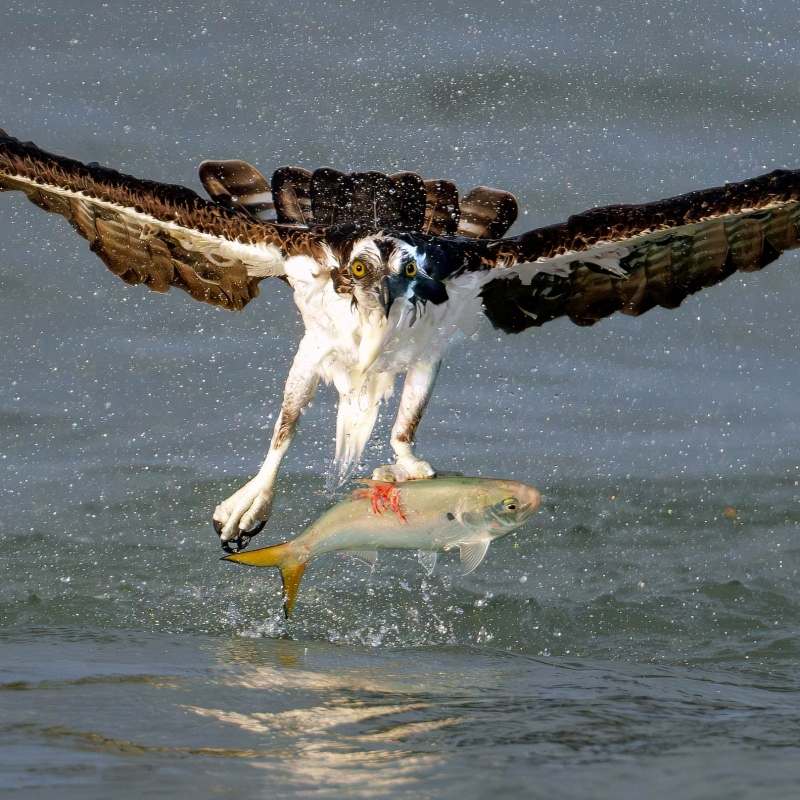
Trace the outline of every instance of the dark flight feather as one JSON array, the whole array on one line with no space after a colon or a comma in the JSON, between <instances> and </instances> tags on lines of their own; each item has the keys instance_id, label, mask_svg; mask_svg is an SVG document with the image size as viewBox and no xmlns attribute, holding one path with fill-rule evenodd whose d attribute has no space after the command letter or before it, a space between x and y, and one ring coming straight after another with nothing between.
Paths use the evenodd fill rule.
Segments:
<instances>
[{"instance_id":1,"label":"dark flight feather","mask_svg":"<svg viewBox=\"0 0 800 800\"><path fill-rule=\"evenodd\" d=\"M203 161L198 169L201 182L213 201L230 208L241 209L264 222L273 222L277 220L271 188L269 184L259 171L244 161L236 160L212 161Z\"/></svg>"},{"instance_id":2,"label":"dark flight feather","mask_svg":"<svg viewBox=\"0 0 800 800\"><path fill-rule=\"evenodd\" d=\"M453 182L445 180L425 181L426 199L423 232L433 235L456 235L460 214L460 207L457 187Z\"/></svg>"},{"instance_id":3,"label":"dark flight feather","mask_svg":"<svg viewBox=\"0 0 800 800\"><path fill-rule=\"evenodd\" d=\"M390 176L394 186L391 191L393 199L393 203L396 207L396 217L401 230L416 231L422 230L426 219L426 187L420 176L413 172L401 172Z\"/></svg>"},{"instance_id":4,"label":"dark flight feather","mask_svg":"<svg viewBox=\"0 0 800 800\"><path fill-rule=\"evenodd\" d=\"M293 167L281 167L275 171L272 177L272 184L278 222L284 224L294 224L309 227L315 222L312 208L311 195L311 173L305 169Z\"/></svg>"},{"instance_id":5,"label":"dark flight feather","mask_svg":"<svg viewBox=\"0 0 800 800\"><path fill-rule=\"evenodd\" d=\"M340 220L338 201L340 184L346 177L344 173L327 167L316 169L311 175L310 194L314 219L317 225L328 226L337 224Z\"/></svg>"},{"instance_id":6,"label":"dark flight feather","mask_svg":"<svg viewBox=\"0 0 800 800\"><path fill-rule=\"evenodd\" d=\"M364 223L375 231L385 227L396 227L402 223L395 204L393 204L390 192L394 191L394 183L389 177L381 173L373 171L346 175L339 185L338 198L340 221L347 223Z\"/></svg>"},{"instance_id":7,"label":"dark flight feather","mask_svg":"<svg viewBox=\"0 0 800 800\"><path fill-rule=\"evenodd\" d=\"M401 173L391 176L375 171L345 174L330 168L321 168L314 172L311 179L311 200L315 223L325 226L352 224L360 225L375 230L420 231L424 223L426 190L421 178L414 173Z\"/></svg>"},{"instance_id":8,"label":"dark flight feather","mask_svg":"<svg viewBox=\"0 0 800 800\"><path fill-rule=\"evenodd\" d=\"M477 187L459 200L460 214L456 234L472 238L495 239L503 236L516 220L518 208L516 199L511 193L486 187Z\"/></svg>"}]
</instances>

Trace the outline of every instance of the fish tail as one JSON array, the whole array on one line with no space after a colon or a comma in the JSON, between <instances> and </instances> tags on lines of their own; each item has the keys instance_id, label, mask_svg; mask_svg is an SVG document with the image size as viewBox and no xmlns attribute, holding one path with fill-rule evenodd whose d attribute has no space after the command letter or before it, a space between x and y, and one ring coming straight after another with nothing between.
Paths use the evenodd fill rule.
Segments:
<instances>
[{"instance_id":1,"label":"fish tail","mask_svg":"<svg viewBox=\"0 0 800 800\"><path fill-rule=\"evenodd\" d=\"M283 605L285 617L289 618L304 573L307 566L307 561L300 561L297 557L291 542L281 544L248 552L237 553L225 557L221 560L233 561L251 566L268 567L274 566L280 569L283 586Z\"/></svg>"}]
</instances>

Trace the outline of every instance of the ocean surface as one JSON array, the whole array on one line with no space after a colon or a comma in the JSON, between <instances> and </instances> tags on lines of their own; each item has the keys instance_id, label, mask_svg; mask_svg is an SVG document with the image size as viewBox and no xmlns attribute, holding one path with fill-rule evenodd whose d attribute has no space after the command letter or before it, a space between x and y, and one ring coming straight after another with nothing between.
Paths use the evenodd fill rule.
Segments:
<instances>
[{"instance_id":1,"label":"ocean surface","mask_svg":"<svg viewBox=\"0 0 800 800\"><path fill-rule=\"evenodd\" d=\"M795 798L800 774L800 267L796 253L686 300L678 310L609 319L588 330L562 320L514 337L484 326L475 338L453 341L419 434L419 452L443 472L520 479L542 489L543 505L522 531L495 543L478 571L462 578L455 556L444 556L432 577L407 553L384 554L375 570L334 553L311 563L290 624L281 619L278 573L223 564L209 511L257 470L266 449L289 365L302 328L286 285L262 282L262 295L239 315L208 307L175 290L164 296L126 285L110 274L66 223L11 193L0 195L0 790L8 798L583 798ZM602 204L652 200L799 164L800 18L791 2L516 2L151 2L10 0L0 12L0 128L55 152L199 189L195 168L203 158L243 158L269 174L278 165L419 171L426 176L509 189L521 200L517 233ZM264 544L294 536L353 485L327 496L324 473L333 454L334 392L321 389L285 462ZM365 476L389 458L390 402L358 473Z\"/></svg>"}]
</instances>

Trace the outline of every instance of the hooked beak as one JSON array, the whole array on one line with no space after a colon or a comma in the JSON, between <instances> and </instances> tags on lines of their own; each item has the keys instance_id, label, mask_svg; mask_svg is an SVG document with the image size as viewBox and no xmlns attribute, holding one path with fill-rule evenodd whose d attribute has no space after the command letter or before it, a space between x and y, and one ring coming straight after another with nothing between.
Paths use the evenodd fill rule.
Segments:
<instances>
[{"instance_id":1,"label":"hooked beak","mask_svg":"<svg viewBox=\"0 0 800 800\"><path fill-rule=\"evenodd\" d=\"M393 303L399 297L408 295L411 302L431 302L437 306L448 299L448 294L444 285L440 282L425 275L419 274L412 280L399 276L386 276L381 280L378 297L388 318ZM411 287L411 293L407 292Z\"/></svg>"},{"instance_id":2,"label":"hooked beak","mask_svg":"<svg viewBox=\"0 0 800 800\"><path fill-rule=\"evenodd\" d=\"M402 280L396 276L385 276L381 281L379 287L378 298L384 310L387 317L396 298L405 294L405 287Z\"/></svg>"}]
</instances>

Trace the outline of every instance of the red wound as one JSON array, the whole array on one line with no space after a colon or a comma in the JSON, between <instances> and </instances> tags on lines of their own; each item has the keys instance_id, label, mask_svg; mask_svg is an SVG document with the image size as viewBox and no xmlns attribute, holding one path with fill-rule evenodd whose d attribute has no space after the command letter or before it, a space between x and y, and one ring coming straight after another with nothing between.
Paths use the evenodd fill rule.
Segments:
<instances>
[{"instance_id":1,"label":"red wound","mask_svg":"<svg viewBox=\"0 0 800 800\"><path fill-rule=\"evenodd\" d=\"M400 490L393 484L385 483L381 483L371 487L368 491L373 511L377 514L382 514L384 510L389 510L396 514L402 521L407 522L407 518L403 513L400 507Z\"/></svg>"}]
</instances>

